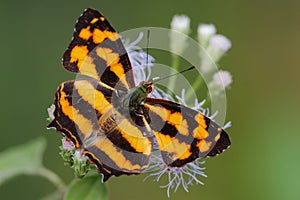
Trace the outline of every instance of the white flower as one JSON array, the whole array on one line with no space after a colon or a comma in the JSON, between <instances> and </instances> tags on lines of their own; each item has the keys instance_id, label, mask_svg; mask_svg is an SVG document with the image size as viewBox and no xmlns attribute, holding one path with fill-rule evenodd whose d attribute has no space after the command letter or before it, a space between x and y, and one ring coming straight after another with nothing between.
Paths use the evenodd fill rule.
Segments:
<instances>
[{"instance_id":1,"label":"white flower","mask_svg":"<svg viewBox=\"0 0 300 200\"><path fill-rule=\"evenodd\" d=\"M170 41L170 47L171 53L174 53L174 55L180 55L186 47L186 41L188 37L187 35L189 34L190 30L190 19L188 16L184 15L175 15L172 20L171 24Z\"/></svg>"},{"instance_id":2,"label":"white flower","mask_svg":"<svg viewBox=\"0 0 300 200\"><path fill-rule=\"evenodd\" d=\"M197 33L198 31L198 36L201 36L210 37L216 33L216 29L214 25L212 24L199 24L198 26Z\"/></svg>"},{"instance_id":3,"label":"white flower","mask_svg":"<svg viewBox=\"0 0 300 200\"><path fill-rule=\"evenodd\" d=\"M202 113L204 113L206 109L205 109L202 107L205 102L205 100L199 101L198 102L198 98L195 98L194 104L191 108L198 111ZM179 103L183 105L188 107L188 106L185 99L185 88L183 88L181 92L181 96L176 95L176 98Z\"/></svg>"},{"instance_id":4,"label":"white flower","mask_svg":"<svg viewBox=\"0 0 300 200\"><path fill-rule=\"evenodd\" d=\"M200 50L201 64L200 69L202 73L206 74L210 76L214 69L214 63L217 63L222 57L231 47L231 43L229 39L222 35L215 35L211 37L210 41L206 50L206 53L204 53L201 51Z\"/></svg>"},{"instance_id":5,"label":"white flower","mask_svg":"<svg viewBox=\"0 0 300 200\"><path fill-rule=\"evenodd\" d=\"M214 25L212 24L199 24L198 27L197 31L198 33L198 40L202 48L207 48L208 45L211 37L216 34L216 29Z\"/></svg>"},{"instance_id":6,"label":"white flower","mask_svg":"<svg viewBox=\"0 0 300 200\"><path fill-rule=\"evenodd\" d=\"M211 38L211 45L212 45L221 50L225 52L229 50L231 47L231 41L229 39L222 35L216 35Z\"/></svg>"},{"instance_id":7,"label":"white flower","mask_svg":"<svg viewBox=\"0 0 300 200\"><path fill-rule=\"evenodd\" d=\"M170 190L173 190L175 193L181 185L185 191L188 192L188 189L189 185L193 185L194 183L204 185L202 184L204 183L199 180L199 176L206 177L207 177L205 173L203 172L205 168L199 166L205 163L205 161L200 162L200 159L198 159L185 165L181 167L171 167L167 165L166 165L161 156L162 155L156 155L152 154L150 162L151 162L149 168L145 172L158 171L147 176L144 180L148 179L150 177L155 177L154 181L159 182L161 178L165 175L167 175L168 183L165 185L160 187L162 188L166 188L168 197L170 197Z\"/></svg>"},{"instance_id":8,"label":"white flower","mask_svg":"<svg viewBox=\"0 0 300 200\"><path fill-rule=\"evenodd\" d=\"M190 18L188 16L184 15L175 15L172 20L171 23L171 29L182 33L187 34L190 32Z\"/></svg>"},{"instance_id":9,"label":"white flower","mask_svg":"<svg viewBox=\"0 0 300 200\"><path fill-rule=\"evenodd\" d=\"M222 87L220 88L225 88L229 87L229 86L232 82L232 77L230 73L227 71L221 70L219 71L213 75L213 80L217 86Z\"/></svg>"},{"instance_id":10,"label":"white flower","mask_svg":"<svg viewBox=\"0 0 300 200\"><path fill-rule=\"evenodd\" d=\"M232 45L230 40L224 36L222 35L215 35L211 37L209 45L207 49L207 53L210 55L214 62L218 62L223 55L230 49Z\"/></svg>"},{"instance_id":11,"label":"white flower","mask_svg":"<svg viewBox=\"0 0 300 200\"><path fill-rule=\"evenodd\" d=\"M213 78L210 83L209 81L208 87L210 94L210 95L214 96L218 96L222 94L225 89L229 87L232 81L232 77L230 73L227 71L220 70L213 75Z\"/></svg>"}]
</instances>

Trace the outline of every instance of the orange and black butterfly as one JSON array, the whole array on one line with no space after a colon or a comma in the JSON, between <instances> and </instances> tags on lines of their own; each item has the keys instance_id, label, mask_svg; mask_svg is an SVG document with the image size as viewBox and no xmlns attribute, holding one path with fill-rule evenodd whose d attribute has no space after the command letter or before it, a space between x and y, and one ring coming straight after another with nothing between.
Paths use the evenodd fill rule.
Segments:
<instances>
[{"instance_id":1,"label":"orange and black butterfly","mask_svg":"<svg viewBox=\"0 0 300 200\"><path fill-rule=\"evenodd\" d=\"M98 167L99 172L104 175L104 181L108 180L112 175L118 176L123 175L139 174L148 167L154 143L158 145L164 162L171 167L180 167L199 158L218 155L230 146L230 140L226 132L217 124L199 112L182 105L166 100L146 97L152 90L153 81L146 81L135 85L131 64L127 53L118 34L103 15L94 9L86 9L76 23L72 41L63 55L63 67L67 70L82 75L78 79L62 83L56 91L54 105L55 105L54 120L47 126L55 128L73 142L76 148L83 149L83 153Z\"/></svg>"}]
</instances>

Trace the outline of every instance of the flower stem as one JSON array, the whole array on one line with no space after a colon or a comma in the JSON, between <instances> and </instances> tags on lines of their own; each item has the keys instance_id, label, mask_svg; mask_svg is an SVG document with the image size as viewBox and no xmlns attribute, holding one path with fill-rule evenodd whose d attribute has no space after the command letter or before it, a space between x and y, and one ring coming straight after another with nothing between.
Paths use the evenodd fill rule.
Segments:
<instances>
[{"instance_id":1,"label":"flower stem","mask_svg":"<svg viewBox=\"0 0 300 200\"><path fill-rule=\"evenodd\" d=\"M186 95L185 96L186 101L189 101L193 94L195 94L195 91L197 91L202 83L203 81L203 79L201 78L197 78L192 85L192 89L187 91Z\"/></svg>"},{"instance_id":2,"label":"flower stem","mask_svg":"<svg viewBox=\"0 0 300 200\"><path fill-rule=\"evenodd\" d=\"M177 55L173 55L172 58L172 66L174 70L178 71L179 65L179 57ZM168 86L168 90L172 92L174 92L174 91L176 80L175 78L171 78L170 80L169 78Z\"/></svg>"},{"instance_id":3,"label":"flower stem","mask_svg":"<svg viewBox=\"0 0 300 200\"><path fill-rule=\"evenodd\" d=\"M64 190L66 187L65 183L62 180L59 176L50 170L44 167L41 167L39 168L34 172L35 174L43 177L47 179L55 185L58 189L59 190Z\"/></svg>"}]
</instances>

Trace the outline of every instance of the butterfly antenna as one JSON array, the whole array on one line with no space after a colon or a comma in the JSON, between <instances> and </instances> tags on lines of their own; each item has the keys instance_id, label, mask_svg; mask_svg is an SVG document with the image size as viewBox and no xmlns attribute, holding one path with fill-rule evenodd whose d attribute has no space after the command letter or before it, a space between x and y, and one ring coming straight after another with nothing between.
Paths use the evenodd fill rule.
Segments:
<instances>
[{"instance_id":1,"label":"butterfly antenna","mask_svg":"<svg viewBox=\"0 0 300 200\"><path fill-rule=\"evenodd\" d=\"M171 77L174 76L175 76L182 73L195 69L195 66L192 66L188 68L173 74L166 76L162 78L160 78L158 77L153 79L153 82L157 82Z\"/></svg>"},{"instance_id":2,"label":"butterfly antenna","mask_svg":"<svg viewBox=\"0 0 300 200\"><path fill-rule=\"evenodd\" d=\"M147 53L146 58L146 66L148 70L149 65L148 67L149 63L149 48L150 34L150 29L148 29L147 32L147 38L146 51L146 55Z\"/></svg>"}]
</instances>

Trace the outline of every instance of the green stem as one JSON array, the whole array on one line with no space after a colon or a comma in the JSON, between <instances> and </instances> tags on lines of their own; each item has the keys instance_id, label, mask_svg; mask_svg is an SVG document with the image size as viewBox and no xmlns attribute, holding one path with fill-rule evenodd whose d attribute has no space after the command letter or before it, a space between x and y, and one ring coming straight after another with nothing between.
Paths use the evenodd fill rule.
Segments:
<instances>
[{"instance_id":1,"label":"green stem","mask_svg":"<svg viewBox=\"0 0 300 200\"><path fill-rule=\"evenodd\" d=\"M65 183L62 180L59 176L50 170L44 167L41 167L37 169L34 173L35 174L43 177L47 179L55 185L58 189L59 190L64 190L66 187Z\"/></svg>"},{"instance_id":2,"label":"green stem","mask_svg":"<svg viewBox=\"0 0 300 200\"><path fill-rule=\"evenodd\" d=\"M197 78L192 85L192 86L191 90L188 90L185 96L185 100L188 102L192 96L192 95L196 93L196 91L200 88L200 84L201 85L203 81L202 78Z\"/></svg>"},{"instance_id":3,"label":"green stem","mask_svg":"<svg viewBox=\"0 0 300 200\"><path fill-rule=\"evenodd\" d=\"M177 71L178 71L179 67L179 57L177 55L173 55L175 56L172 56L172 68ZM174 92L175 85L176 81L176 78L170 78L168 84L168 90L172 92ZM170 73L171 75L171 72Z\"/></svg>"}]
</instances>

